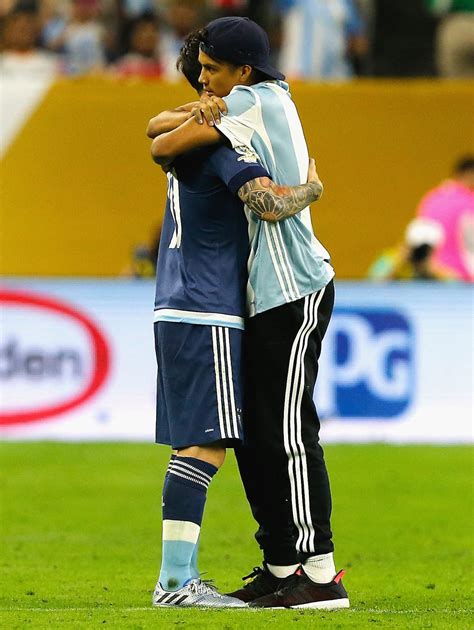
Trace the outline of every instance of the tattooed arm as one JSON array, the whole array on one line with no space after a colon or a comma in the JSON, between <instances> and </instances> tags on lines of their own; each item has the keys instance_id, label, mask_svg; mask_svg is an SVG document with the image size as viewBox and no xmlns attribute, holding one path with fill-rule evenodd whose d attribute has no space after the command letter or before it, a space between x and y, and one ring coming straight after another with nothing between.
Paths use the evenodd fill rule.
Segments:
<instances>
[{"instance_id":1,"label":"tattooed arm","mask_svg":"<svg viewBox=\"0 0 474 630\"><path fill-rule=\"evenodd\" d=\"M266 177L257 178L246 183L238 190L238 196L260 220L271 222L278 222L293 216L321 197L323 190L323 186L316 172L314 161L311 157L309 166L307 183L293 187L276 185L273 181Z\"/></svg>"}]
</instances>

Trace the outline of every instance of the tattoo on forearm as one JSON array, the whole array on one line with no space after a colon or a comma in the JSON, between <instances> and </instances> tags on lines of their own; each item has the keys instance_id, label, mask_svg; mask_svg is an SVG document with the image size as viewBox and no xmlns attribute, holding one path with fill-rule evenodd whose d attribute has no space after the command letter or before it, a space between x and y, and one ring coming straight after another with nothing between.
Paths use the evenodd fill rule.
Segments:
<instances>
[{"instance_id":1,"label":"tattoo on forearm","mask_svg":"<svg viewBox=\"0 0 474 630\"><path fill-rule=\"evenodd\" d=\"M293 187L277 185L267 177L260 177L248 182L239 189L238 193L239 197L252 211L258 218L264 221L273 222L281 221L297 214L311 203L317 200L321 197L323 189L321 182L315 181Z\"/></svg>"}]
</instances>

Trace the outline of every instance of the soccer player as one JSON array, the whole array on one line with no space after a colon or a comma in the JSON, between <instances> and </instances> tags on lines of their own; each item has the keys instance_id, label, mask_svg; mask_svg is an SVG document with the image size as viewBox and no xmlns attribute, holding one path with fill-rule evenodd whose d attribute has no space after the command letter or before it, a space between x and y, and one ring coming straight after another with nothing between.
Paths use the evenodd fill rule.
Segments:
<instances>
[{"instance_id":1,"label":"soccer player","mask_svg":"<svg viewBox=\"0 0 474 630\"><path fill-rule=\"evenodd\" d=\"M330 524L331 496L324 456L319 441L319 419L312 399L322 341L331 316L334 302L333 272L328 253L315 237L308 208L299 214L289 213L286 220L274 223L261 221L262 215L248 213L251 245L247 294L246 356L245 363L248 387L245 416L249 431L247 446L236 450L241 475L253 514L260 527L256 536L264 555L263 568L251 574L254 580L231 594L258 607L288 607L343 608L349 606L349 599L341 582L342 572L336 573ZM276 183L301 184L305 179L308 153L300 121L283 76L270 65L268 37L259 26L248 19L231 17L214 20L202 31L199 58L202 68L199 79L210 102L194 107L179 127L156 137L151 148L157 162L165 162L198 146L228 142L246 158L255 154ZM246 202L245 191L252 193L253 183L247 183L239 196ZM217 97L225 97L226 108L214 102ZM207 119L209 124L197 124Z\"/></svg>"},{"instance_id":2,"label":"soccer player","mask_svg":"<svg viewBox=\"0 0 474 630\"><path fill-rule=\"evenodd\" d=\"M244 324L248 246L247 222L240 197L245 192L246 203L260 215L267 209L272 218L301 210L320 196L321 187L312 162L308 172L310 182L292 188L275 185L268 177L268 173L253 156L246 157L227 147L215 146L190 152L175 160L168 174L168 197L158 257L155 308L155 338L158 367L156 441L171 446L176 451L170 461L163 489L163 547L161 571L153 596L154 606L174 606L245 607L241 599L222 595L198 576L197 555L201 523L209 484L224 460L226 447L238 444L242 439L241 341ZM200 71L196 49L189 59L193 40L192 36L183 48L179 62L182 71L196 86L193 65ZM166 128L166 119L160 122Z\"/></svg>"}]
</instances>

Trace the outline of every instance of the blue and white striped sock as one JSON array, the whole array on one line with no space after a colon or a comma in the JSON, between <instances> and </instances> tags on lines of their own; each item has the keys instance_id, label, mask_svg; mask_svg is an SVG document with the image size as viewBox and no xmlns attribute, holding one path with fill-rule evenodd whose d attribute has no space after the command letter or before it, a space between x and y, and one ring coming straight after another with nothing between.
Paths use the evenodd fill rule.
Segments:
<instances>
[{"instance_id":1,"label":"blue and white striped sock","mask_svg":"<svg viewBox=\"0 0 474 630\"><path fill-rule=\"evenodd\" d=\"M162 564L159 579L160 584L165 590L174 591L182 587L190 580L199 576L196 564L198 542L208 486L218 469L213 465L198 459L189 457L172 456L165 479L163 491L163 543Z\"/></svg>"},{"instance_id":2,"label":"blue and white striped sock","mask_svg":"<svg viewBox=\"0 0 474 630\"><path fill-rule=\"evenodd\" d=\"M198 560L200 537L194 547L193 555L191 559L191 573L192 579L200 577L200 573L198 567ZM173 453L170 458L170 460L165 476L164 487L165 487L168 479L169 473L177 456L177 455Z\"/></svg>"}]
</instances>

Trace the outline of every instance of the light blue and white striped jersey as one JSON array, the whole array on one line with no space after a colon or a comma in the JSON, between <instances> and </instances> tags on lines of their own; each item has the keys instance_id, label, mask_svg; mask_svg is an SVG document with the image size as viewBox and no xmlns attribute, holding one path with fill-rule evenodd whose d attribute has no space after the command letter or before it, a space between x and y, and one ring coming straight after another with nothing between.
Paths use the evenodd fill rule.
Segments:
<instances>
[{"instance_id":1,"label":"light blue and white striped jersey","mask_svg":"<svg viewBox=\"0 0 474 630\"><path fill-rule=\"evenodd\" d=\"M250 254L248 264L249 280L247 290L247 313L251 316L296 300L319 290L328 284L334 275L334 270L328 262L329 254L316 238L312 228L310 211L308 207L299 214L276 224L258 220L250 210L246 209L249 226ZM229 113L222 118L218 128L229 140L237 152L242 154L241 161L250 162L258 160L277 184L298 185L306 182L309 156L300 120L285 82L267 81L250 86L236 86L225 99Z\"/></svg>"},{"instance_id":2,"label":"light blue and white striped jersey","mask_svg":"<svg viewBox=\"0 0 474 630\"><path fill-rule=\"evenodd\" d=\"M282 24L283 32L283 43L280 53L279 64L284 74L291 79L307 79L340 80L352 76L353 71L347 56L348 42L349 37L363 34L364 29L362 20L354 0L279 0L279 5L284 11Z\"/></svg>"}]
</instances>

